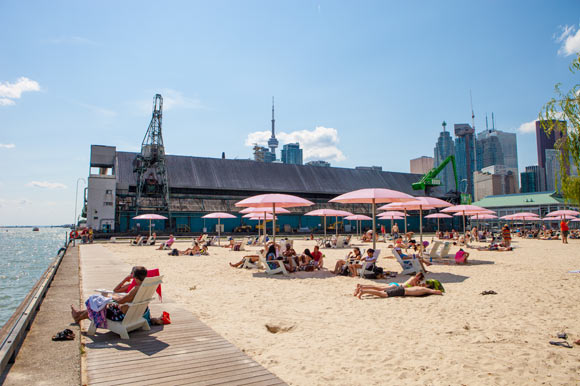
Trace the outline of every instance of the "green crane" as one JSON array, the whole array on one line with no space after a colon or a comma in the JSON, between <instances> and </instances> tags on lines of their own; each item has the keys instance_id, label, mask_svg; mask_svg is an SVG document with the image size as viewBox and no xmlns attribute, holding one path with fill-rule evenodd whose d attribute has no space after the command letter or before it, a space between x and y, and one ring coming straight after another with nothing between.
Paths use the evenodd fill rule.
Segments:
<instances>
[{"instance_id":1,"label":"green crane","mask_svg":"<svg viewBox=\"0 0 580 386\"><path fill-rule=\"evenodd\" d=\"M435 177L439 174L449 162L451 162L453 169L455 184L455 191L459 193L458 184L458 179L457 175L455 159L454 155L450 155L440 164L423 175L421 179L417 182L412 184L412 188L415 190L425 190L425 194L429 197L430 192L433 188L441 185L441 180Z\"/></svg>"}]
</instances>

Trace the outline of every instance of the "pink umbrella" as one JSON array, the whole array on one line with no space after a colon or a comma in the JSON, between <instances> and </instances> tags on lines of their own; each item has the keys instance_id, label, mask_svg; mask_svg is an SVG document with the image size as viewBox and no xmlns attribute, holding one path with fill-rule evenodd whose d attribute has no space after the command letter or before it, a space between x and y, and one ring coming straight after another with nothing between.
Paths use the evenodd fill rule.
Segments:
<instances>
[{"instance_id":1,"label":"pink umbrella","mask_svg":"<svg viewBox=\"0 0 580 386\"><path fill-rule=\"evenodd\" d=\"M489 214L482 214L480 215L472 215L470 218L472 221L473 219L477 220L494 219L495 219L499 218L495 215Z\"/></svg>"},{"instance_id":2,"label":"pink umbrella","mask_svg":"<svg viewBox=\"0 0 580 386\"><path fill-rule=\"evenodd\" d=\"M138 220L149 220L149 238L151 238L151 231L152 225L151 227L152 220L167 220L168 218L161 215L153 214L143 214L135 217L133 217L133 219Z\"/></svg>"},{"instance_id":3,"label":"pink umbrella","mask_svg":"<svg viewBox=\"0 0 580 386\"><path fill-rule=\"evenodd\" d=\"M448 202L434 197L423 196L425 197L416 197L411 201L394 204L392 208L399 208L407 210L420 210L420 243L423 244L422 220L423 216L422 213L423 209L428 210L436 208L450 207L453 205ZM405 221L405 232L407 232L406 225Z\"/></svg>"},{"instance_id":4,"label":"pink umbrella","mask_svg":"<svg viewBox=\"0 0 580 386\"><path fill-rule=\"evenodd\" d=\"M240 211L240 213L264 213L262 214L270 213L272 212L272 208L263 208L249 207ZM280 214L284 214L291 213L289 210L282 208L277 208L277 213ZM267 236L266 225L265 221L264 224L264 235ZM260 224L260 220L258 225L259 226ZM260 230L259 232L259 237L260 235Z\"/></svg>"},{"instance_id":5,"label":"pink umbrella","mask_svg":"<svg viewBox=\"0 0 580 386\"><path fill-rule=\"evenodd\" d=\"M546 221L560 221L560 218L554 217L545 217L541 220Z\"/></svg>"},{"instance_id":6,"label":"pink umbrella","mask_svg":"<svg viewBox=\"0 0 580 386\"><path fill-rule=\"evenodd\" d=\"M414 197L405 193L389 189L373 188L368 188L366 189L361 189L343 194L329 201L329 202L352 203L368 203L372 205L373 230L372 234L373 244L373 249L376 249L376 239L375 235L376 229L376 204L379 203L398 202L411 200Z\"/></svg>"},{"instance_id":7,"label":"pink umbrella","mask_svg":"<svg viewBox=\"0 0 580 386\"><path fill-rule=\"evenodd\" d=\"M479 214L477 213L486 214L484 213L491 214L496 213L494 212L478 206L472 205L457 205L455 206L448 207L440 211L446 213L455 213L454 215L463 215L463 232L465 235L465 218L466 214Z\"/></svg>"},{"instance_id":8,"label":"pink umbrella","mask_svg":"<svg viewBox=\"0 0 580 386\"><path fill-rule=\"evenodd\" d=\"M242 216L243 218L260 219L272 220L273 219L273 215L270 213L263 214L261 213L249 213Z\"/></svg>"},{"instance_id":9,"label":"pink umbrella","mask_svg":"<svg viewBox=\"0 0 580 386\"><path fill-rule=\"evenodd\" d=\"M357 234L361 235L360 234L361 222L363 220L369 221L367 220L372 220L372 218L368 216L364 215L353 215L345 217L345 219L353 221L357 221L359 222L357 230Z\"/></svg>"},{"instance_id":10,"label":"pink umbrella","mask_svg":"<svg viewBox=\"0 0 580 386\"><path fill-rule=\"evenodd\" d=\"M433 213L435 214L431 214L424 217L429 219L436 218L437 220L437 229L439 233L439 219L442 218L452 218L453 216L442 213Z\"/></svg>"},{"instance_id":11,"label":"pink umbrella","mask_svg":"<svg viewBox=\"0 0 580 386\"><path fill-rule=\"evenodd\" d=\"M226 219L227 218L238 218L235 216L227 213L221 212L214 212L201 217L203 218L218 219L218 246L220 245L221 231L221 229L220 222L222 218Z\"/></svg>"},{"instance_id":12,"label":"pink umbrella","mask_svg":"<svg viewBox=\"0 0 580 386\"><path fill-rule=\"evenodd\" d=\"M561 219L574 218L580 215L580 212L572 210L558 210L549 213L545 216L552 217L561 217Z\"/></svg>"},{"instance_id":13,"label":"pink umbrella","mask_svg":"<svg viewBox=\"0 0 580 386\"><path fill-rule=\"evenodd\" d=\"M354 215L348 211L344 211L332 209L319 209L305 213L305 215L310 216L322 216L324 219L324 239L326 240L327 235L326 232L326 216L336 216L336 221L335 228L337 237L338 235L338 217L349 216Z\"/></svg>"},{"instance_id":14,"label":"pink umbrella","mask_svg":"<svg viewBox=\"0 0 580 386\"><path fill-rule=\"evenodd\" d=\"M406 213L399 211L391 210L389 210L380 214L379 215L379 216L386 213L395 215L404 217L407 216ZM380 208L385 208L383 207L385 206L378 208L378 210L385 210Z\"/></svg>"},{"instance_id":15,"label":"pink umbrella","mask_svg":"<svg viewBox=\"0 0 580 386\"><path fill-rule=\"evenodd\" d=\"M256 195L240 201L235 204L236 207L258 207L265 208L271 207L274 217L276 213L276 208L310 206L315 204L310 201L296 196L284 194L263 194L261 195ZM273 240L275 244L276 232L276 218L273 219Z\"/></svg>"}]
</instances>

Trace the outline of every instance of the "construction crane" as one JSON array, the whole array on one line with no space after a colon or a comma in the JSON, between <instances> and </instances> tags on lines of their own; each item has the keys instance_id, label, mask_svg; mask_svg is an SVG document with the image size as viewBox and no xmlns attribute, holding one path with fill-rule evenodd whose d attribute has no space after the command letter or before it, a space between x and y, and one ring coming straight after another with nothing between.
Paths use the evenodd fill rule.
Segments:
<instances>
[{"instance_id":1,"label":"construction crane","mask_svg":"<svg viewBox=\"0 0 580 386\"><path fill-rule=\"evenodd\" d=\"M454 155L450 155L440 164L426 173L422 177L419 181L412 184L412 188L415 190L424 190L426 195L429 196L432 189L436 187L441 185L441 180L437 178L438 174L443 170L448 163L451 163L453 168L455 184L455 190L458 191L458 179L457 175L455 159Z\"/></svg>"},{"instance_id":2,"label":"construction crane","mask_svg":"<svg viewBox=\"0 0 580 386\"><path fill-rule=\"evenodd\" d=\"M165 153L162 135L162 118L163 98L159 93L154 96L152 118L147 131L141 145L141 151L136 157L134 161L134 173L136 173L136 195L135 210L138 215L140 211L159 212L167 214L171 225L169 185Z\"/></svg>"}]
</instances>

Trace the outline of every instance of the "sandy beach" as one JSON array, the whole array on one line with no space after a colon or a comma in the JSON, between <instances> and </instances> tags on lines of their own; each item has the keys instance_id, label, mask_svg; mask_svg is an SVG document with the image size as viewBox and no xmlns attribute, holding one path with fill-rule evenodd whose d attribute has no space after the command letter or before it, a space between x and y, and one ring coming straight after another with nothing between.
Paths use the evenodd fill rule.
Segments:
<instances>
[{"instance_id":1,"label":"sandy beach","mask_svg":"<svg viewBox=\"0 0 580 386\"><path fill-rule=\"evenodd\" d=\"M427 277L440 280L446 288L446 295L418 298L358 299L352 295L356 284L403 282L409 277L400 275L391 280L373 280L336 276L331 273L336 261L347 254L348 249L323 249L327 270L270 276L259 270L236 269L229 266L258 247L239 252L219 247L210 247L210 256L171 256L152 247L132 247L127 244L106 244L108 248L129 264L157 268L165 275L163 289L165 298L180 303L212 328L282 379L292 385L373 385L396 384L470 385L481 384L580 384L580 345L570 349L549 345L559 332L569 333L568 342L580 339L579 308L580 274L567 272L580 269L580 240L570 240L569 246L557 241L526 240L515 238L513 252L494 252L469 250L471 264L466 266L433 264ZM376 246L382 250L379 265L390 271L402 271L384 242ZM314 241L297 240L293 243L297 252L313 247ZM189 247L192 241L175 243L180 250ZM281 327L278 333L271 333L265 325ZM497 295L480 295L484 290L495 290ZM353 242L365 250L371 244Z\"/></svg>"}]
</instances>

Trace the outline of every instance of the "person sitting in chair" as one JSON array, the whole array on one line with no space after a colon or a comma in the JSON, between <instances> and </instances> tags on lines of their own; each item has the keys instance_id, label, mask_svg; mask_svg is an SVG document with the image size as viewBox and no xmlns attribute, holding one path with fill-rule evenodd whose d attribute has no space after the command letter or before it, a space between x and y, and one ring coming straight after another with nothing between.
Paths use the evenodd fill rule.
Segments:
<instances>
[{"instance_id":1,"label":"person sitting in chair","mask_svg":"<svg viewBox=\"0 0 580 386\"><path fill-rule=\"evenodd\" d=\"M143 236L139 235L137 235L137 237L133 240L131 241L131 245L135 245L133 246L140 245L143 241Z\"/></svg>"},{"instance_id":2,"label":"person sitting in chair","mask_svg":"<svg viewBox=\"0 0 580 386\"><path fill-rule=\"evenodd\" d=\"M170 234L169 239L165 242L161 244L159 248L157 248L158 250L169 249L170 249L173 244L175 241L174 235Z\"/></svg>"},{"instance_id":3,"label":"person sitting in chair","mask_svg":"<svg viewBox=\"0 0 580 386\"><path fill-rule=\"evenodd\" d=\"M372 268L376 262L377 257L374 254L374 249L370 248L367 251L367 256L363 258L364 262L362 261L351 263L353 264L348 264L348 268L351 277L356 277L359 269L361 269L365 264L365 270L372 270Z\"/></svg>"},{"instance_id":4,"label":"person sitting in chair","mask_svg":"<svg viewBox=\"0 0 580 386\"><path fill-rule=\"evenodd\" d=\"M358 247L354 247L352 251L348 253L346 259L341 259L336 262L335 268L332 272L337 275L340 274L345 276L349 275L348 265L350 264L359 263L362 258L361 252Z\"/></svg>"}]
</instances>

